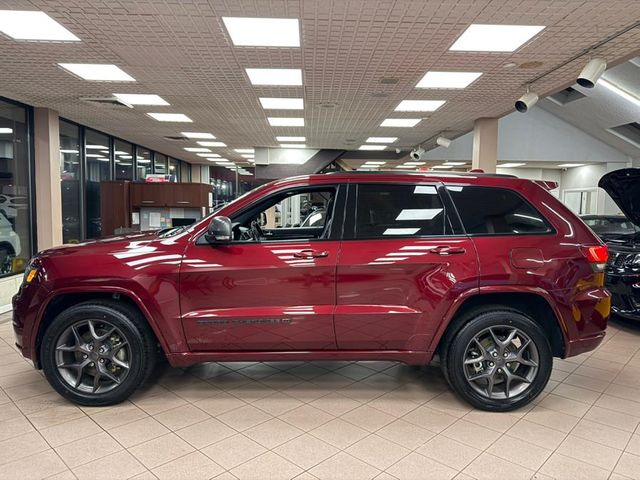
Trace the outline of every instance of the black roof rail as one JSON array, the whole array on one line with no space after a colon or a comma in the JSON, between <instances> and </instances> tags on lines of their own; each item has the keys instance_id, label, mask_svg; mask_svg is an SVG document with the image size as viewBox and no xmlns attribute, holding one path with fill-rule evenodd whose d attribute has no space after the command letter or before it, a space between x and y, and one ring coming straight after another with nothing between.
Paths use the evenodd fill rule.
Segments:
<instances>
[{"instance_id":1,"label":"black roof rail","mask_svg":"<svg viewBox=\"0 0 640 480\"><path fill-rule=\"evenodd\" d=\"M489 173L479 172L446 172L426 171L422 172L418 171L410 171L412 172L393 170L378 170L374 171L337 171L324 173L323 175L336 175L340 174L347 175L372 175L387 174L410 175L422 176L427 175L432 176L455 177L462 177L469 176L473 177L477 176L484 177L514 178L518 178L517 176L508 174Z\"/></svg>"}]
</instances>

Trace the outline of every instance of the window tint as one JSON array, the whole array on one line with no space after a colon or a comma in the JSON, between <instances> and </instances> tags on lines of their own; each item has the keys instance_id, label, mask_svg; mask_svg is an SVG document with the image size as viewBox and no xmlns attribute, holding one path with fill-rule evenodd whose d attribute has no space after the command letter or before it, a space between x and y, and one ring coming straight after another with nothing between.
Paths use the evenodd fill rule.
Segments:
<instances>
[{"instance_id":1,"label":"window tint","mask_svg":"<svg viewBox=\"0 0 640 480\"><path fill-rule=\"evenodd\" d=\"M448 190L460 215L467 234L538 234L550 232L551 228L541 215L522 197L514 191L502 188L467 186L448 186Z\"/></svg>"},{"instance_id":2,"label":"window tint","mask_svg":"<svg viewBox=\"0 0 640 480\"><path fill-rule=\"evenodd\" d=\"M397 185L363 184L358 186L356 221L356 238L392 238L396 236L415 236L444 235L446 222L444 208L437 193L436 187L428 185Z\"/></svg>"}]
</instances>

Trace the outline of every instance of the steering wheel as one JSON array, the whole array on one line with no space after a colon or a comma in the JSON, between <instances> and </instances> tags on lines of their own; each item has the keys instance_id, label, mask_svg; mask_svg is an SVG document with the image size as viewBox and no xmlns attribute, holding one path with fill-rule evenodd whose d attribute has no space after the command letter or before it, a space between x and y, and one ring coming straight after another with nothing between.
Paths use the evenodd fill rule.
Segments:
<instances>
[{"instance_id":1,"label":"steering wheel","mask_svg":"<svg viewBox=\"0 0 640 480\"><path fill-rule=\"evenodd\" d=\"M264 233L257 220L255 220L251 222L250 226L252 234L254 238L254 240L259 242L263 237L264 239Z\"/></svg>"}]
</instances>

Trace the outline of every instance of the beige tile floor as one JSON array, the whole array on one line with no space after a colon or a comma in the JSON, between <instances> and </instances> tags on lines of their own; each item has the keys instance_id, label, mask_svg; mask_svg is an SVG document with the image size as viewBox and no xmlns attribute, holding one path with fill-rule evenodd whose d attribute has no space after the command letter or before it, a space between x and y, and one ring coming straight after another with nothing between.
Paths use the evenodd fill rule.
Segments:
<instances>
[{"instance_id":1,"label":"beige tile floor","mask_svg":"<svg viewBox=\"0 0 640 480\"><path fill-rule=\"evenodd\" d=\"M45 478L228 479L459 479L640 479L640 325L613 321L604 344L595 352L566 360L556 360L548 390L530 407L510 414L492 414L472 409L452 396L436 366L419 369L387 362L315 362L208 364L185 370L163 368L154 380L121 405L107 408L80 408L67 402L52 391L42 376L14 350L10 321L0 324L0 478L23 479Z\"/></svg>"}]
</instances>

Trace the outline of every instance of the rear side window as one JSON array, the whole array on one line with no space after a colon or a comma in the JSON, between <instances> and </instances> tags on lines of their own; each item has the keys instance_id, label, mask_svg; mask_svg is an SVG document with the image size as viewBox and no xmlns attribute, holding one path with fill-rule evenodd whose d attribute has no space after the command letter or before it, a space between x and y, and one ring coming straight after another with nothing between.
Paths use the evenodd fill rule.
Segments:
<instances>
[{"instance_id":1,"label":"rear side window","mask_svg":"<svg viewBox=\"0 0 640 480\"><path fill-rule=\"evenodd\" d=\"M357 186L356 229L355 236L359 239L382 238L390 238L402 236L421 236L444 235L447 223L444 207L437 192L436 187L431 185L399 185L377 184L362 184Z\"/></svg>"},{"instance_id":2,"label":"rear side window","mask_svg":"<svg viewBox=\"0 0 640 480\"><path fill-rule=\"evenodd\" d=\"M509 234L542 234L551 232L552 228L537 210L521 196L512 190L492 187L468 186L447 186L448 190L459 213L465 229L468 234L502 235Z\"/></svg>"}]
</instances>

